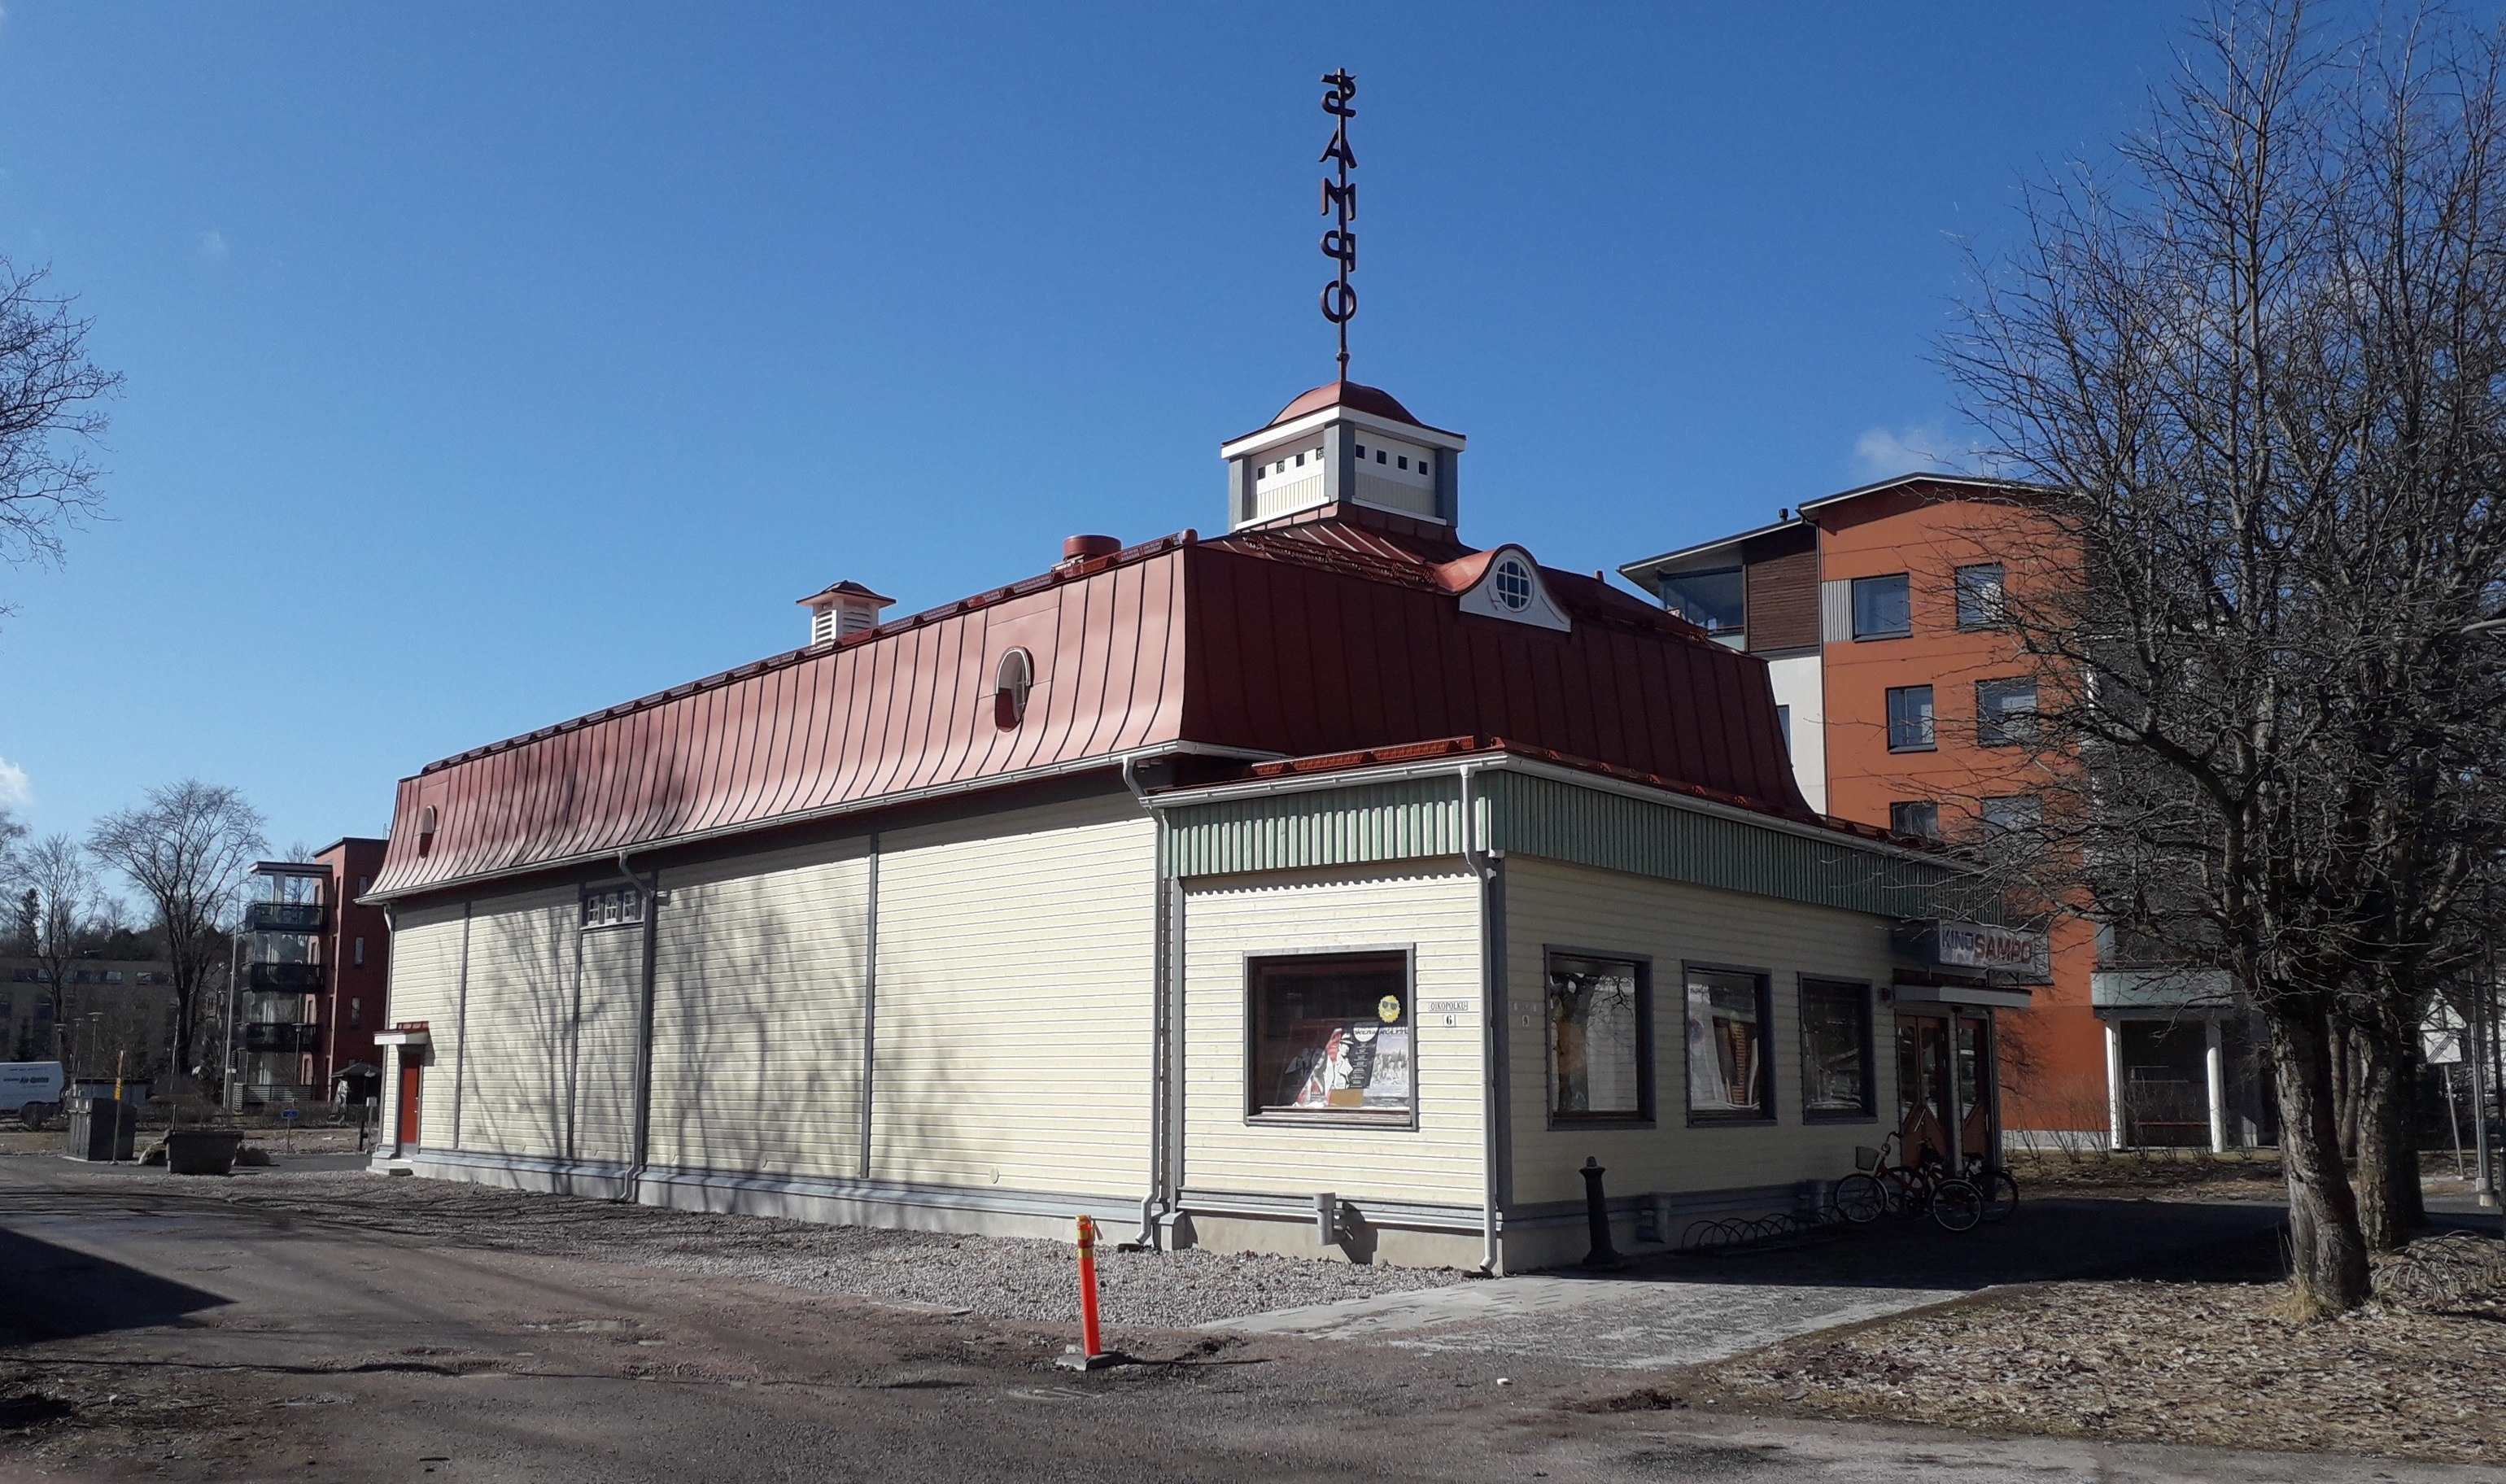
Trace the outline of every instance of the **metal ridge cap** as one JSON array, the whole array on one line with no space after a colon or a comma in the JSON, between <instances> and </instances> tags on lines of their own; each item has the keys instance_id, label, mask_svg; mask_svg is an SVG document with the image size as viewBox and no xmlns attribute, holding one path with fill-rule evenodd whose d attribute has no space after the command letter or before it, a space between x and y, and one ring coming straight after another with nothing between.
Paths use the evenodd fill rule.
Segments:
<instances>
[{"instance_id":1,"label":"metal ridge cap","mask_svg":"<svg viewBox=\"0 0 2506 1484\"><path fill-rule=\"evenodd\" d=\"M824 654L857 648L1008 600L1139 562L1199 542L1197 530L1189 528L1098 557L1059 563L1043 573L896 618L835 640L782 652L524 732L483 744L426 763L410 778L421 777L458 764L504 752L788 666Z\"/></svg>"},{"instance_id":2,"label":"metal ridge cap","mask_svg":"<svg viewBox=\"0 0 2506 1484\"><path fill-rule=\"evenodd\" d=\"M519 866L495 867L408 887L373 891L350 900L360 904L380 904L446 892L484 882L554 872L590 864L615 861L621 854L638 855L757 831L820 822L841 816L1104 768L1119 768L1124 762L1177 756L1201 756L1242 760L1272 760L1278 754L1184 740L1154 744L1006 773L926 786L764 819L743 822L620 846L610 846Z\"/></svg>"}]
</instances>

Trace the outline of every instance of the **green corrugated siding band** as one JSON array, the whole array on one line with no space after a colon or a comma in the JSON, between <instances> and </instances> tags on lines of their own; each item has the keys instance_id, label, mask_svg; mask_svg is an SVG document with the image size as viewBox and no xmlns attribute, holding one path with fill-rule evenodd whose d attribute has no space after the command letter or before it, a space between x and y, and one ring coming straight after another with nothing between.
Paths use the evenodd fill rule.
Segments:
<instances>
[{"instance_id":1,"label":"green corrugated siding band","mask_svg":"<svg viewBox=\"0 0 2506 1484\"><path fill-rule=\"evenodd\" d=\"M1890 916L1927 916L1931 889L1947 878L1947 871L1872 851L1844 838L1831 842L1556 780L1499 771L1477 775L1474 802L1483 840L1494 849L1624 872ZM1460 849L1458 782L1432 778L1263 798L1222 801L1172 810L1164 869L1175 877L1221 875L1457 855Z\"/></svg>"}]
</instances>

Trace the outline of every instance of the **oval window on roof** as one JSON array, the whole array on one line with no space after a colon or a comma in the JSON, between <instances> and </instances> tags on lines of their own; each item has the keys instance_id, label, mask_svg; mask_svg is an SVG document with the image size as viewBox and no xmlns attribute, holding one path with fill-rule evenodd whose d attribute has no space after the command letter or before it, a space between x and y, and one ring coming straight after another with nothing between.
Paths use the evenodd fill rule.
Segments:
<instances>
[{"instance_id":1,"label":"oval window on roof","mask_svg":"<svg viewBox=\"0 0 2506 1484\"><path fill-rule=\"evenodd\" d=\"M1521 612L1528 608L1532 600L1533 583L1528 567L1520 558L1509 555L1497 564L1493 579L1493 589L1498 602L1509 611Z\"/></svg>"},{"instance_id":2,"label":"oval window on roof","mask_svg":"<svg viewBox=\"0 0 2506 1484\"><path fill-rule=\"evenodd\" d=\"M1032 658L1028 651L1021 648L1011 650L1002 655L997 670L993 700L995 724L1002 729L1014 728L1021 723L1033 684Z\"/></svg>"}]
</instances>

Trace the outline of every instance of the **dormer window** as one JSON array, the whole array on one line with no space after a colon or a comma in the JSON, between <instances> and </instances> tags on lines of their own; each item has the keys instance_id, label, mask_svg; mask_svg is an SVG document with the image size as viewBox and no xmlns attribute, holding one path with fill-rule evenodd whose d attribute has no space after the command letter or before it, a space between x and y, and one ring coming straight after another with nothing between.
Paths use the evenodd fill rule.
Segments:
<instances>
[{"instance_id":1,"label":"dormer window","mask_svg":"<svg viewBox=\"0 0 2506 1484\"><path fill-rule=\"evenodd\" d=\"M1023 649L1014 649L1004 654L997 668L994 697L994 718L997 728L1008 730L1020 725L1026 708L1033 683L1033 668L1030 653Z\"/></svg>"},{"instance_id":2,"label":"dormer window","mask_svg":"<svg viewBox=\"0 0 2506 1484\"><path fill-rule=\"evenodd\" d=\"M1519 613L1530 607L1534 592L1532 578L1527 568L1519 558L1509 555L1496 563L1493 580L1494 591L1498 602L1506 609Z\"/></svg>"}]
</instances>

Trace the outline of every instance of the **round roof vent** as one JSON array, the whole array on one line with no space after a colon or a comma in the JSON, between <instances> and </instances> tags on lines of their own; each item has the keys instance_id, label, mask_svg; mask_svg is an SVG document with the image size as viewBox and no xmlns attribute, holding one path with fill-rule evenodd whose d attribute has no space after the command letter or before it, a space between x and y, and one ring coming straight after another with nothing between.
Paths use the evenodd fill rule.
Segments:
<instances>
[{"instance_id":1,"label":"round roof vent","mask_svg":"<svg viewBox=\"0 0 2506 1484\"><path fill-rule=\"evenodd\" d=\"M1117 538L1105 535L1081 534L1066 538L1061 548L1064 561L1084 560L1115 554L1122 549L1122 544Z\"/></svg>"}]
</instances>

